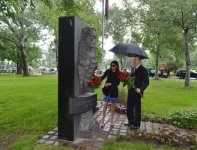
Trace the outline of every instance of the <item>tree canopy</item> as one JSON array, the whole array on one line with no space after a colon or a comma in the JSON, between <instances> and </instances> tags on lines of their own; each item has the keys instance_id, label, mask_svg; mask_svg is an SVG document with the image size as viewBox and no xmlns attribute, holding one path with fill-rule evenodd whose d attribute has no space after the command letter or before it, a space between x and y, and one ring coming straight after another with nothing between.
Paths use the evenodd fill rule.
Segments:
<instances>
[{"instance_id":1,"label":"tree canopy","mask_svg":"<svg viewBox=\"0 0 197 150\"><path fill-rule=\"evenodd\" d=\"M69 0L20 0L13 1L11 0L7 0L3 1L0 1L0 27L1 25L0 34L1 45L0 50L1 51L0 56L1 60L10 60L16 63L18 74L23 73L24 77L25 76L29 75L28 70L29 65L33 66L39 64L42 56L46 55L46 59L49 55L54 57L57 53L57 42L58 20L58 16L64 16L73 15L78 17L85 22L96 29L97 33L97 43L96 48L97 58L100 63L101 61L101 51L100 47L99 38L101 34L101 22L98 20L101 20L101 14L93 10L95 0L75 0L77 1ZM42 34L43 30L48 30L48 35L56 37L55 38L50 45L49 43L49 48L46 53L43 49L36 44L45 38ZM13 57L8 57L12 51ZM4 43L8 44L6 47Z\"/></svg>"},{"instance_id":2,"label":"tree canopy","mask_svg":"<svg viewBox=\"0 0 197 150\"><path fill-rule=\"evenodd\" d=\"M144 48L150 55L150 61L146 61L150 66L148 67L155 67L156 73L155 78L158 78L159 67L166 67L172 71L181 68L186 68L185 86L189 86L189 75L191 69L195 69L197 64L196 57L197 37L197 1L195 0L140 0L123 0L121 6L115 5L117 4L112 5L109 19L105 23L105 38L111 37L114 43L127 42L136 44ZM96 50L98 62L101 62L101 44L99 40L102 32L101 29L101 13L95 10L95 0L15 0L5 0L0 2L0 61L8 60L16 63L18 72L28 76L28 65L34 66L47 64L48 65L56 63L57 51L58 17L71 15L76 16L96 29L97 35L97 41ZM45 40L45 35L42 34L43 30L47 31L47 35L53 36L53 39L49 45L48 50L44 50L36 44ZM123 67L127 67L128 60L121 56L117 56L121 61Z\"/></svg>"},{"instance_id":3,"label":"tree canopy","mask_svg":"<svg viewBox=\"0 0 197 150\"><path fill-rule=\"evenodd\" d=\"M123 0L123 7L117 7L115 4L112 8L112 14L110 19L107 24L107 35L113 37L114 43L118 43L123 41L126 42L134 43L141 46L145 49L150 52L151 58L156 60L154 65L156 72L155 78L158 78L159 67L169 66L167 68L172 71L183 67L184 62L186 70L185 87L189 86L190 76L190 68L195 65L191 65L195 62L191 60L191 53L193 54L197 47L196 41L197 29L197 0L177 0L173 1L167 0L168 1L156 0L137 0L133 1L127 0ZM194 56L192 59L194 60Z\"/></svg>"}]
</instances>

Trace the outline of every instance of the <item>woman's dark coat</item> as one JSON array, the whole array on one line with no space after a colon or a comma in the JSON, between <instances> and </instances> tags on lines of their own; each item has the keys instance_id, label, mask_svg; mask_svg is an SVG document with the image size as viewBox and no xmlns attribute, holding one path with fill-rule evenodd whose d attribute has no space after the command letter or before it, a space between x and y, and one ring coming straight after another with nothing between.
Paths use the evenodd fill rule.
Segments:
<instances>
[{"instance_id":1,"label":"woman's dark coat","mask_svg":"<svg viewBox=\"0 0 197 150\"><path fill-rule=\"evenodd\" d=\"M119 76L119 72L115 71L117 72L113 72L109 69L107 70L106 70L104 74L101 78L103 80L107 77L106 83L111 83L112 85L108 87L104 87L103 90L104 95L106 96L110 96L110 98L118 98L118 86L120 83L120 79L118 78Z\"/></svg>"}]
</instances>

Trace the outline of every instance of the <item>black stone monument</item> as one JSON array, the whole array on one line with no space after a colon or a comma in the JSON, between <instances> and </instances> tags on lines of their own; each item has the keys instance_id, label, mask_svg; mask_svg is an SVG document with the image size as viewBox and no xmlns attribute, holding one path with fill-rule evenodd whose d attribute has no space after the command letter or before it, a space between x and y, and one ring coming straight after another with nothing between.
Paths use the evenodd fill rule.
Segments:
<instances>
[{"instance_id":1,"label":"black stone monument","mask_svg":"<svg viewBox=\"0 0 197 150\"><path fill-rule=\"evenodd\" d=\"M58 59L59 74L58 77L58 135L59 139L62 139L72 141L78 138L91 138L99 128L99 124L93 118L93 110L96 106L97 100L97 95L91 91L87 85L87 81L91 78L92 73L96 70L97 66L95 50L96 34L95 29L89 27L84 23L75 17L59 17L59 24Z\"/></svg>"}]
</instances>

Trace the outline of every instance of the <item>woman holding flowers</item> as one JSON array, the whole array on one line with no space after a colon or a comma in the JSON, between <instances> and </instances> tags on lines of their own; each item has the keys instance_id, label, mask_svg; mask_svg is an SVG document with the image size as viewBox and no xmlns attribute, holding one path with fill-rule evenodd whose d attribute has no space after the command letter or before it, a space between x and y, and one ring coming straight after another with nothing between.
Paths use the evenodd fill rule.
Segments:
<instances>
[{"instance_id":1,"label":"woman holding flowers","mask_svg":"<svg viewBox=\"0 0 197 150\"><path fill-rule=\"evenodd\" d=\"M119 75L119 65L117 61L112 61L110 67L110 69L107 69L104 74L101 78L102 82L107 76L107 78L106 82L102 90L104 95L104 100L105 104L104 104L102 117L101 122L101 127L104 127L104 122L107 108L109 103L111 103L111 110L110 125L113 126L113 119L115 112L115 104L119 102L118 97L118 86L120 82Z\"/></svg>"}]
</instances>

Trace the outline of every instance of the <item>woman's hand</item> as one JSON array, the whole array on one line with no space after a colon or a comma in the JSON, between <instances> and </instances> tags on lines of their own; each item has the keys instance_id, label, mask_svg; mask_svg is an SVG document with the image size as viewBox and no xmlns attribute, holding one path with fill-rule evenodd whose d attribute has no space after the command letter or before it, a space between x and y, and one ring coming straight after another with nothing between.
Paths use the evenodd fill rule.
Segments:
<instances>
[{"instance_id":1,"label":"woman's hand","mask_svg":"<svg viewBox=\"0 0 197 150\"><path fill-rule=\"evenodd\" d=\"M141 92L142 91L138 88L136 88L135 91L140 94Z\"/></svg>"},{"instance_id":2,"label":"woman's hand","mask_svg":"<svg viewBox=\"0 0 197 150\"><path fill-rule=\"evenodd\" d=\"M111 86L113 84L109 83L107 83L106 82L105 87Z\"/></svg>"},{"instance_id":3,"label":"woman's hand","mask_svg":"<svg viewBox=\"0 0 197 150\"><path fill-rule=\"evenodd\" d=\"M108 86L111 86L112 84L113 83L108 83Z\"/></svg>"}]
</instances>

